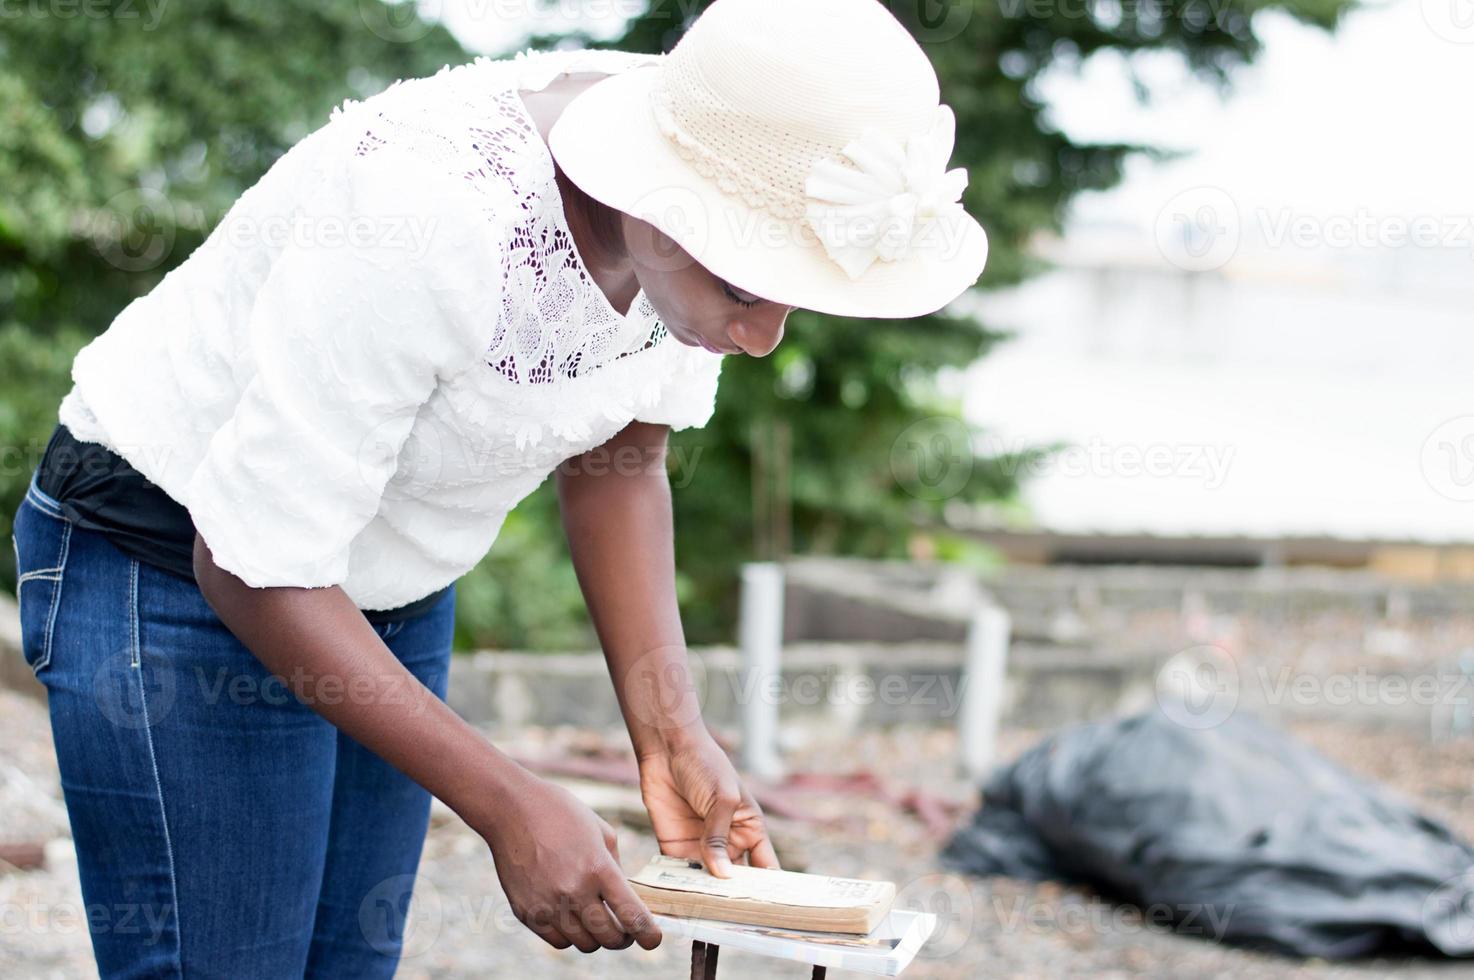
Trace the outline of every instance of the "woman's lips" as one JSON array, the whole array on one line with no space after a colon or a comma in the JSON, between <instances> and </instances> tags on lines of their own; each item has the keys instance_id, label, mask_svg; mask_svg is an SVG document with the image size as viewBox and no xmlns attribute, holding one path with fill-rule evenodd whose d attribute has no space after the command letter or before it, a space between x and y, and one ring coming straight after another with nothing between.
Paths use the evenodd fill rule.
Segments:
<instances>
[{"instance_id":1,"label":"woman's lips","mask_svg":"<svg viewBox=\"0 0 1474 980\"><path fill-rule=\"evenodd\" d=\"M722 355L730 355L735 353L735 351L719 349L710 344L701 336L693 332L685 334L689 338L688 345L691 345L689 340L694 340L694 345L702 347L710 352Z\"/></svg>"}]
</instances>

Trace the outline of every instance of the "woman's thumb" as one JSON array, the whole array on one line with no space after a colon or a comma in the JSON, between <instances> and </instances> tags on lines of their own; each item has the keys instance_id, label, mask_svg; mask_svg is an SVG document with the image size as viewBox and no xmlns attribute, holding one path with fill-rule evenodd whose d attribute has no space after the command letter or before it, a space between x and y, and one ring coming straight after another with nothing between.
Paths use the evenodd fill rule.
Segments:
<instances>
[{"instance_id":1,"label":"woman's thumb","mask_svg":"<svg viewBox=\"0 0 1474 980\"><path fill-rule=\"evenodd\" d=\"M737 805L737 801L718 798L706 816L701 846L702 860L709 872L719 877L730 877L731 862L728 852L728 838L730 827Z\"/></svg>"}]
</instances>

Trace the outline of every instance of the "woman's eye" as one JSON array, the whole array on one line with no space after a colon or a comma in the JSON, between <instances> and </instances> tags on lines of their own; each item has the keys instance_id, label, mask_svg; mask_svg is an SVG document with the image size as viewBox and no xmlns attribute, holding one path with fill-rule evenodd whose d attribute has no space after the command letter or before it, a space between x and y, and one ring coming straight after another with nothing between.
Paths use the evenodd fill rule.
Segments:
<instances>
[{"instance_id":1,"label":"woman's eye","mask_svg":"<svg viewBox=\"0 0 1474 980\"><path fill-rule=\"evenodd\" d=\"M759 300L747 301L743 300L736 295L729 286L724 283L723 289L727 296L740 305L747 307L755 306Z\"/></svg>"}]
</instances>

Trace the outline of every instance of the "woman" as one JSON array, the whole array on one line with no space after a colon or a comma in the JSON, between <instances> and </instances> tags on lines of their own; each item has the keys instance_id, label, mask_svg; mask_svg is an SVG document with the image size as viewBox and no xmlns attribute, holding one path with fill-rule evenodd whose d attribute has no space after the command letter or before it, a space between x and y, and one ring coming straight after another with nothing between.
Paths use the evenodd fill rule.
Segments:
<instances>
[{"instance_id":1,"label":"woman","mask_svg":"<svg viewBox=\"0 0 1474 980\"><path fill-rule=\"evenodd\" d=\"M96 957L103 976L363 977L392 975L433 793L483 836L517 918L555 948L653 948L661 933L622 875L611 828L572 796L513 763L444 705L456 580L485 554L510 508L554 472L569 546L639 762L641 790L662 852L699 859L720 876L732 860L777 867L759 808L706 728L691 690L674 592L666 433L709 420L723 356L772 352L794 307L853 316L909 317L937 310L977 280L987 239L958 203L966 173L945 170L954 134L930 64L906 31L874 0L717 0L664 57L609 51L531 52L444 69L344 107L276 162L193 254L77 355L55 432L15 521L25 656L45 685Z\"/></svg>"}]
</instances>

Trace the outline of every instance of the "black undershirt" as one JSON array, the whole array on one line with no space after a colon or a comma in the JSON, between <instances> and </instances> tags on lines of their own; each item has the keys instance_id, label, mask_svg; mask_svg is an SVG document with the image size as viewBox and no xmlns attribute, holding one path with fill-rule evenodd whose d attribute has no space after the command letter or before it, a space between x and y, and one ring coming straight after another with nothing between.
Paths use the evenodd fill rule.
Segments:
<instances>
[{"instance_id":1,"label":"black undershirt","mask_svg":"<svg viewBox=\"0 0 1474 980\"><path fill-rule=\"evenodd\" d=\"M100 443L78 441L60 421L52 434L38 466L37 487L60 503L63 514L79 527L98 532L130 556L193 582L193 544L196 530L188 511L119 455ZM447 586L423 598L391 610L363 610L368 621L378 624L401 621L426 611L451 587Z\"/></svg>"}]
</instances>

